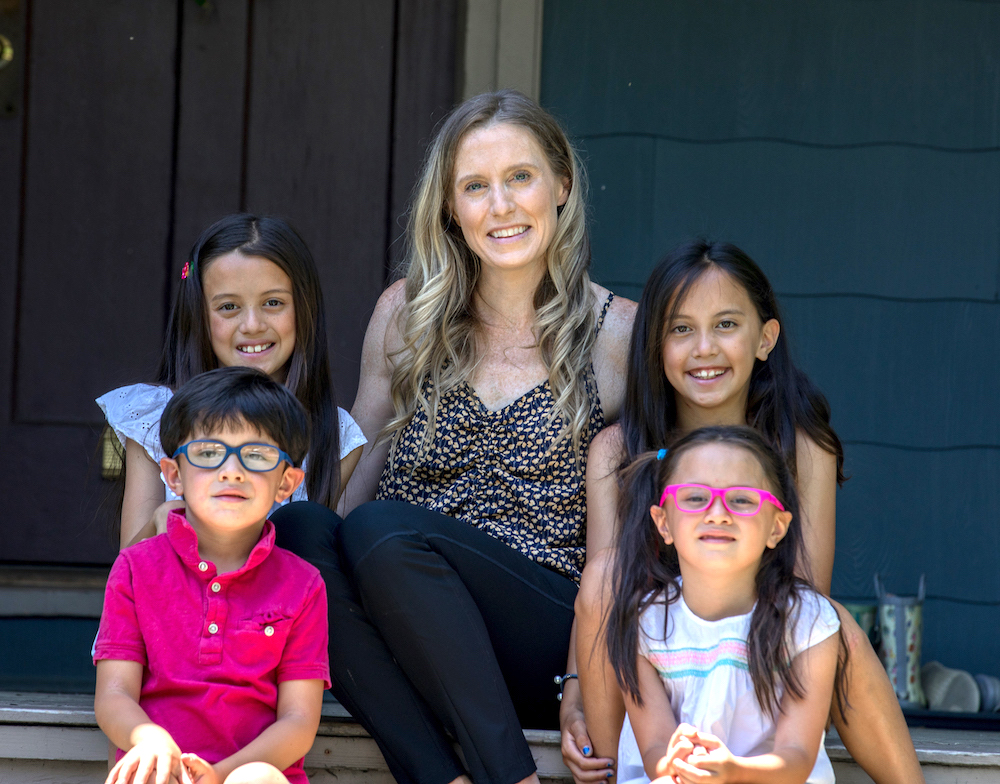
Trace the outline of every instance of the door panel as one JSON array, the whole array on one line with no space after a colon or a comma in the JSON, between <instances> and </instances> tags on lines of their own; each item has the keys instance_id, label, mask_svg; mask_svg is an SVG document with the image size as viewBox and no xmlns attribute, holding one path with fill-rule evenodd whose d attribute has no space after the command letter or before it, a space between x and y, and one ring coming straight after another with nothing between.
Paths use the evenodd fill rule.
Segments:
<instances>
[{"instance_id":1,"label":"door panel","mask_svg":"<svg viewBox=\"0 0 1000 784\"><path fill-rule=\"evenodd\" d=\"M385 280L387 228L412 184L412 173L394 177L395 147L406 151L404 169L413 170L413 151L453 100L454 62L399 75L419 51L454 52L455 0L402 0L396 3L218 0L202 8L195 0L149 3L108 0L76 5L46 0L0 0L0 35L27 29L30 38L18 46L28 90L10 114L0 105L0 274L7 285L0 287L0 440L9 450L8 470L0 473L0 562L109 563L116 549L97 513L110 486L99 478L97 442L103 423L93 397L117 386L152 379L162 342L166 314L184 260L199 232L222 215L245 208L281 214L296 225L315 254L323 279L335 380L341 405L349 409L354 396L364 327ZM395 98L398 83L421 99L409 103ZM408 54L398 60L401 39Z\"/></svg>"},{"instance_id":2,"label":"door panel","mask_svg":"<svg viewBox=\"0 0 1000 784\"><path fill-rule=\"evenodd\" d=\"M176 12L171 4L106 3L101 14L94 14L91 3L73 4L34 0L28 96L25 113L28 133L23 210L23 251L21 256L15 367L15 421L82 424L94 422L93 398L122 376L122 367L147 368L156 355L163 324L162 297L141 295L163 289L172 159ZM74 394L52 394L61 388Z\"/></svg>"}]
</instances>

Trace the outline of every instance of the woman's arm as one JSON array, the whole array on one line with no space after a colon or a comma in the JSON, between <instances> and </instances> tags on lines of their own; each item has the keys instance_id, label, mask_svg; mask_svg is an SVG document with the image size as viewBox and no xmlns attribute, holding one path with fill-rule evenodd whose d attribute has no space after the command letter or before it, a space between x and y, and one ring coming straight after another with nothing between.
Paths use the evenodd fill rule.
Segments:
<instances>
[{"instance_id":1,"label":"woman's arm","mask_svg":"<svg viewBox=\"0 0 1000 784\"><path fill-rule=\"evenodd\" d=\"M611 303L593 349L593 366L605 422L610 423L617 421L624 396L628 350L637 303L617 295ZM600 286L592 284L598 308L602 307L610 291Z\"/></svg>"},{"instance_id":2,"label":"woman's arm","mask_svg":"<svg viewBox=\"0 0 1000 784\"><path fill-rule=\"evenodd\" d=\"M828 595L831 588L835 546L837 474L836 456L821 447L804 432L799 431L796 440L796 471L805 547L813 582L817 590Z\"/></svg>"},{"instance_id":3,"label":"woman's arm","mask_svg":"<svg viewBox=\"0 0 1000 784\"><path fill-rule=\"evenodd\" d=\"M575 606L576 611L567 672L579 673L579 683L570 682L565 690L560 713L563 757L577 782L598 780L617 756L617 742L624 715L624 707L615 675L608 662L604 632L604 617L610 603L609 578L613 554L618 489L615 471L621 456L622 445L620 427L614 424L597 435L592 442L588 455L586 480L587 496L587 560ZM590 746L588 755L581 752L585 746Z\"/></svg>"},{"instance_id":4,"label":"woman's arm","mask_svg":"<svg viewBox=\"0 0 1000 784\"><path fill-rule=\"evenodd\" d=\"M391 398L391 378L393 366L389 356L403 345L399 327L399 315L405 303L405 280L399 280L385 290L377 302L367 329L363 345L359 386L351 414L368 440L355 470L343 494L339 510L344 515L357 506L374 498L378 482L388 454L389 442L375 444L378 435L394 414Z\"/></svg>"},{"instance_id":5,"label":"woman's arm","mask_svg":"<svg viewBox=\"0 0 1000 784\"><path fill-rule=\"evenodd\" d=\"M155 534L156 530L151 524L159 506L165 503L165 489L160 477L160 468L149 456L144 448L129 437L126 441L125 458L125 485L122 509L120 543L122 548ZM140 536L140 531L146 535Z\"/></svg>"},{"instance_id":6,"label":"woman's arm","mask_svg":"<svg viewBox=\"0 0 1000 784\"><path fill-rule=\"evenodd\" d=\"M840 637L835 634L818 644L805 650L796 657L792 667L803 688L804 695L800 700L787 692L781 702L781 710L777 719L774 748L771 753L748 757L738 757L732 754L716 736L698 732L687 736L690 741L706 750L707 754L672 760L673 772L680 775L682 782L706 780L705 773L711 774L711 781L771 784L800 784L806 781L815 763L826 722L832 693Z\"/></svg>"}]
</instances>

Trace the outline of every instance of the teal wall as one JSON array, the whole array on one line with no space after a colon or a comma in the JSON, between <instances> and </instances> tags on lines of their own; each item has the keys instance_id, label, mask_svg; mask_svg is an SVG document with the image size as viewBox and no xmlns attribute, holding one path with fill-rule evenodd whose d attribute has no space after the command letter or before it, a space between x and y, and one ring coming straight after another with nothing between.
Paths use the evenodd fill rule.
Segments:
<instances>
[{"instance_id":1,"label":"teal wall","mask_svg":"<svg viewBox=\"0 0 1000 784\"><path fill-rule=\"evenodd\" d=\"M927 576L924 660L1000 676L1000 507L995 503L1000 467L1000 4L967 0L661 0L620 2L545 0L542 102L562 119L582 149L591 178L595 279L635 299L649 271L664 251L694 234L729 240L743 247L761 264L779 293L794 356L830 399L835 427L845 442L848 481L839 494L834 594L841 597L872 596L872 574L880 571L890 591L914 593L921 572Z\"/></svg>"}]
</instances>

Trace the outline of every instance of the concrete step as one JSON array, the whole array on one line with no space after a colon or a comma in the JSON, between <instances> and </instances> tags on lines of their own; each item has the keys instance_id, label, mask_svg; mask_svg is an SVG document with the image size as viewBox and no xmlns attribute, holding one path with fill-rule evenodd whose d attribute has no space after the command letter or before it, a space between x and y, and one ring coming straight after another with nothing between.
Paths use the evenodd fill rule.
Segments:
<instances>
[{"instance_id":1,"label":"concrete step","mask_svg":"<svg viewBox=\"0 0 1000 784\"><path fill-rule=\"evenodd\" d=\"M108 771L108 743L95 721L91 696L9 692L0 692L0 781L4 784L101 784ZM338 703L324 703L323 718L315 743L306 758L306 769L313 784L393 784L383 759L374 742ZM1000 780L1000 733L914 728L911 732L928 784L997 784ZM549 731L526 730L525 736L529 743L542 781L571 784L572 780L561 759L559 733ZM827 738L827 750L833 762L839 784L870 784L871 780L854 763L834 733Z\"/></svg>"}]
</instances>

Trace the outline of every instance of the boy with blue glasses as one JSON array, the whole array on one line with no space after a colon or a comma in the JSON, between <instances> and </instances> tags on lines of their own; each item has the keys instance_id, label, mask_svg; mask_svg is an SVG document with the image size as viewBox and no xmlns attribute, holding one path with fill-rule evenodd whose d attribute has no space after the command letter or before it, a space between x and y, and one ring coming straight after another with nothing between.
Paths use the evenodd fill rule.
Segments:
<instances>
[{"instance_id":1,"label":"boy with blue glasses","mask_svg":"<svg viewBox=\"0 0 1000 784\"><path fill-rule=\"evenodd\" d=\"M274 528L267 518L273 506L291 495L304 477L300 466L308 448L308 421L302 406L285 387L253 369L230 367L199 375L176 391L160 419L160 438L167 455L160 463L166 483L185 501L185 509L171 511L166 533L124 549L111 569L94 657L97 667L96 714L100 727L123 752L108 778L109 784L144 784L153 773L158 784L308 783L301 765L318 729L323 689L329 687L326 594L319 572L296 555L274 546Z\"/></svg>"}]
</instances>

